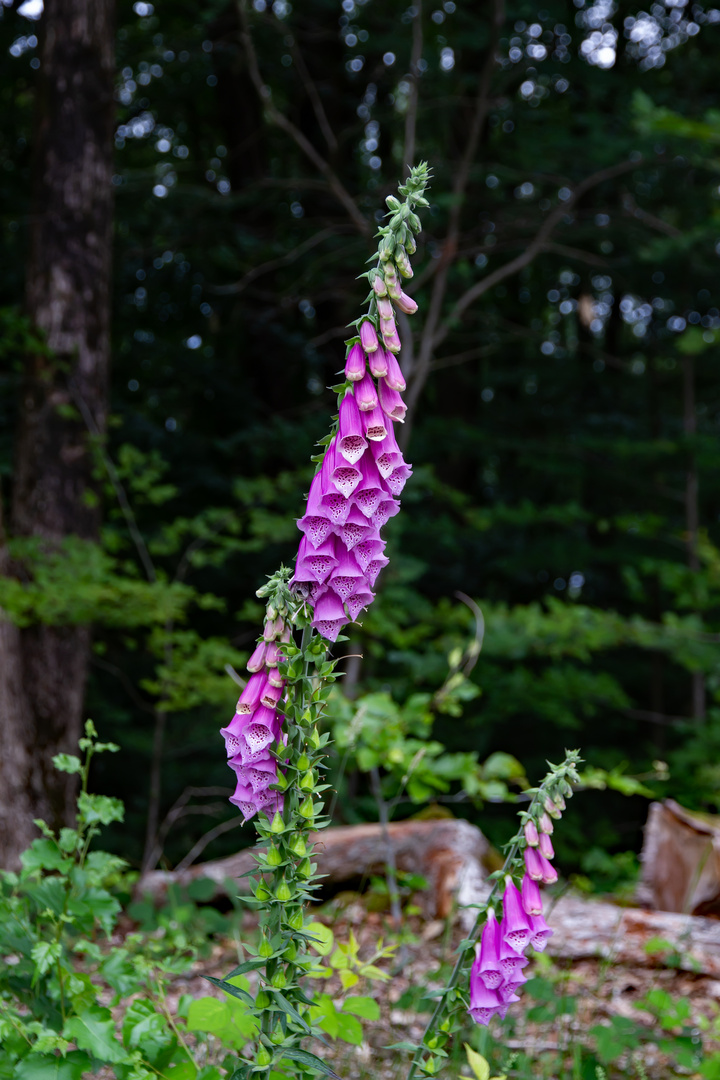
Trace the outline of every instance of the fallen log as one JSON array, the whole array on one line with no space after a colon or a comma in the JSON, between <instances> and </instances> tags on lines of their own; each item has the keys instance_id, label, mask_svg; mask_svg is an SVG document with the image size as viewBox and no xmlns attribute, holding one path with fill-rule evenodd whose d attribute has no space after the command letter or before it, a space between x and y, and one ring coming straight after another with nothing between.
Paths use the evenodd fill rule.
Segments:
<instances>
[{"instance_id":1,"label":"fallen log","mask_svg":"<svg viewBox=\"0 0 720 1080\"><path fill-rule=\"evenodd\" d=\"M638 908L622 908L610 903L567 896L561 898L554 907L548 906L547 921L555 932L548 945L548 952L559 957L580 958L598 957L619 964L634 966L667 966L713 976L720 976L720 921L710 918L665 912L648 911Z\"/></svg>"},{"instance_id":2,"label":"fallen log","mask_svg":"<svg viewBox=\"0 0 720 1080\"><path fill-rule=\"evenodd\" d=\"M548 952L556 957L573 959L600 958L616 964L645 967L665 965L720 978L720 920L684 914L618 907L612 903L566 895L554 902L551 893L546 895L546 917L555 934L548 943ZM417 897L426 919L443 919L451 914L456 903L465 933L475 923L475 905L485 902L490 890L485 871L492 858L491 848L481 831L466 821L450 819L392 823L387 830L398 869L425 877L429 888ZM331 886L357 885L363 877L384 873L387 856L387 841L379 824L330 828L313 836L319 871ZM248 876L256 867L252 847L226 858L196 865L182 871L154 871L140 880L136 892L161 902L170 884L186 886L201 878L215 882L215 896L249 892Z\"/></svg>"},{"instance_id":3,"label":"fallen log","mask_svg":"<svg viewBox=\"0 0 720 1080\"><path fill-rule=\"evenodd\" d=\"M338 886L385 872L389 840L397 869L427 879L428 887L419 897L423 912L428 917L446 918L456 902L461 906L472 903L485 878L484 861L490 856L490 845L478 828L461 819L442 818L391 823L385 836L381 825L373 823L331 828L312 835L319 874L323 875L325 884ZM249 892L248 876L257 866L250 847L230 857L198 864L181 871L154 871L145 875L138 883L137 892L160 902L171 883L185 887L197 879L208 879L216 884L216 895Z\"/></svg>"}]
</instances>

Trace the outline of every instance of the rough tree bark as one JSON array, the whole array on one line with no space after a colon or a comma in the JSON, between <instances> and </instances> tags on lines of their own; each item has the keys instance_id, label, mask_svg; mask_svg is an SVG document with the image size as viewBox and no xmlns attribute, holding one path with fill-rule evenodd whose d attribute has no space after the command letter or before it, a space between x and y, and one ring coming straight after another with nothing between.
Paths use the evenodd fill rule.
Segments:
<instances>
[{"instance_id":1,"label":"rough tree bark","mask_svg":"<svg viewBox=\"0 0 720 1080\"><path fill-rule=\"evenodd\" d=\"M41 39L35 127L31 230L27 264L26 311L33 325L46 340L48 349L26 357L16 444L9 530L14 537L39 537L50 550L71 533L90 540L97 536L99 521L95 501L87 498L92 486L92 463L85 422L70 407L81 397L91 411L101 433L105 427L109 361L115 0L46 0L40 30ZM79 736L90 643L90 628L37 625L20 630L0 618L0 865L12 865L35 832L31 818L41 816L56 826L71 815L72 787L52 769L51 755L72 748ZM0 573L13 573L6 550L0 546Z\"/></svg>"}]
</instances>

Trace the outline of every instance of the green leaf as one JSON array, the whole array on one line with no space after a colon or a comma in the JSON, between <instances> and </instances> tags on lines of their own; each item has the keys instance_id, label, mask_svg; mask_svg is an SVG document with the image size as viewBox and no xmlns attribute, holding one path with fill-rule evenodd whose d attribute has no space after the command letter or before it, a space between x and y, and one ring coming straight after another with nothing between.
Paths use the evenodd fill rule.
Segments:
<instances>
[{"instance_id":1,"label":"green leaf","mask_svg":"<svg viewBox=\"0 0 720 1080\"><path fill-rule=\"evenodd\" d=\"M82 763L77 756L63 753L55 755L52 759L53 765L60 771L73 774L82 772Z\"/></svg>"},{"instance_id":2,"label":"green leaf","mask_svg":"<svg viewBox=\"0 0 720 1080\"><path fill-rule=\"evenodd\" d=\"M464 1043L468 1062L473 1073L477 1080L489 1080L490 1074L490 1068L486 1059L481 1055L475 1051L466 1043Z\"/></svg>"},{"instance_id":3,"label":"green leaf","mask_svg":"<svg viewBox=\"0 0 720 1080\"><path fill-rule=\"evenodd\" d=\"M62 944L56 941L40 941L31 949L31 957L35 964L36 970L32 980L34 986L39 976L44 975L56 962L61 956L63 951Z\"/></svg>"},{"instance_id":4,"label":"green leaf","mask_svg":"<svg viewBox=\"0 0 720 1080\"><path fill-rule=\"evenodd\" d=\"M304 927L305 931L314 939L309 942L310 947L321 956L327 956L332 952L334 945L334 935L332 930L323 924L318 922L311 922Z\"/></svg>"},{"instance_id":5,"label":"green leaf","mask_svg":"<svg viewBox=\"0 0 720 1080\"><path fill-rule=\"evenodd\" d=\"M41 838L33 841L28 849L22 852L20 858L23 869L29 873L38 870L68 870L73 863L60 850L55 840Z\"/></svg>"},{"instance_id":6,"label":"green leaf","mask_svg":"<svg viewBox=\"0 0 720 1080\"><path fill-rule=\"evenodd\" d=\"M287 998L278 990L268 986L268 991L273 995L279 1007L310 1035L310 1028Z\"/></svg>"},{"instance_id":7,"label":"green leaf","mask_svg":"<svg viewBox=\"0 0 720 1080\"><path fill-rule=\"evenodd\" d=\"M247 972L259 969L264 967L266 963L266 959L262 958L255 958L242 963L233 969L225 978L229 979Z\"/></svg>"},{"instance_id":8,"label":"green leaf","mask_svg":"<svg viewBox=\"0 0 720 1080\"><path fill-rule=\"evenodd\" d=\"M121 800L107 796L90 794L82 791L77 799L78 810L84 822L89 825L96 824L107 825L116 821L124 821L124 807Z\"/></svg>"},{"instance_id":9,"label":"green leaf","mask_svg":"<svg viewBox=\"0 0 720 1080\"><path fill-rule=\"evenodd\" d=\"M188 1060L183 1060L177 1064L169 1067L166 1071L167 1080L195 1080L197 1073L197 1069L195 1065Z\"/></svg>"},{"instance_id":10,"label":"green leaf","mask_svg":"<svg viewBox=\"0 0 720 1080\"><path fill-rule=\"evenodd\" d=\"M70 1017L66 1022L63 1029L63 1036L75 1042L80 1049L87 1051L98 1060L110 1063L128 1062L128 1056L118 1041L112 1016L109 1009L95 1005L76 1016Z\"/></svg>"},{"instance_id":11,"label":"green leaf","mask_svg":"<svg viewBox=\"0 0 720 1080\"><path fill-rule=\"evenodd\" d=\"M325 1075L334 1078L334 1080L341 1080L337 1073L324 1060L312 1053L304 1050L293 1048L288 1049L283 1049L283 1057L296 1061Z\"/></svg>"},{"instance_id":12,"label":"green leaf","mask_svg":"<svg viewBox=\"0 0 720 1080\"><path fill-rule=\"evenodd\" d=\"M230 1017L230 1010L226 1002L210 997L206 997L192 1001L188 1011L187 1025L189 1030L209 1032L218 1032L227 1024Z\"/></svg>"},{"instance_id":13,"label":"green leaf","mask_svg":"<svg viewBox=\"0 0 720 1080\"><path fill-rule=\"evenodd\" d=\"M338 1027L338 1037L345 1041L355 1045L361 1045L363 1037L363 1031L361 1023L355 1016L349 1015L343 1012L337 1013Z\"/></svg>"},{"instance_id":14,"label":"green leaf","mask_svg":"<svg viewBox=\"0 0 720 1080\"><path fill-rule=\"evenodd\" d=\"M255 1004L251 995L243 989L235 986L228 982L214 977L202 975L202 977L220 988L226 993L250 1004Z\"/></svg>"},{"instance_id":15,"label":"green leaf","mask_svg":"<svg viewBox=\"0 0 720 1080\"><path fill-rule=\"evenodd\" d=\"M366 996L349 996L344 1002L342 1007L343 1011L370 1020L375 1021L379 1019L380 1015L380 1011L378 1003L373 998Z\"/></svg>"},{"instance_id":16,"label":"green leaf","mask_svg":"<svg viewBox=\"0 0 720 1080\"><path fill-rule=\"evenodd\" d=\"M80 1080L83 1074L91 1070L92 1064L90 1057L85 1053L79 1050L71 1050L63 1057L31 1053L21 1059L15 1068L13 1075L14 1080Z\"/></svg>"}]
</instances>

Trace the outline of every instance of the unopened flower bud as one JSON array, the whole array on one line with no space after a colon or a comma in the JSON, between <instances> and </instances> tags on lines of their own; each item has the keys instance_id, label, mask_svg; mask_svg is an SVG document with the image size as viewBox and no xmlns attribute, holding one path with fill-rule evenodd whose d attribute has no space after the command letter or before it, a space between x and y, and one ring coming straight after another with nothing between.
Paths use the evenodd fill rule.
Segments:
<instances>
[{"instance_id":1,"label":"unopened flower bud","mask_svg":"<svg viewBox=\"0 0 720 1080\"><path fill-rule=\"evenodd\" d=\"M400 289L399 294L393 297L399 310L409 315L414 314L417 310L417 303Z\"/></svg>"},{"instance_id":2,"label":"unopened flower bud","mask_svg":"<svg viewBox=\"0 0 720 1080\"><path fill-rule=\"evenodd\" d=\"M362 347L359 342L355 342L349 350L345 365L345 378L352 382L358 382L364 377L366 368L365 355Z\"/></svg>"},{"instance_id":3,"label":"unopened flower bud","mask_svg":"<svg viewBox=\"0 0 720 1080\"><path fill-rule=\"evenodd\" d=\"M367 354L371 354L377 350L378 346L378 340L375 328L372 322L366 319L360 324L360 337L362 347Z\"/></svg>"},{"instance_id":4,"label":"unopened flower bud","mask_svg":"<svg viewBox=\"0 0 720 1080\"><path fill-rule=\"evenodd\" d=\"M307 847L304 838L297 834L293 839L289 846L292 853L301 858L305 856L307 852Z\"/></svg>"},{"instance_id":5,"label":"unopened flower bud","mask_svg":"<svg viewBox=\"0 0 720 1080\"><path fill-rule=\"evenodd\" d=\"M542 832L539 837L539 842L538 849L543 856L547 859L552 859L554 856L554 851L552 843L548 834Z\"/></svg>"},{"instance_id":6,"label":"unopened flower bud","mask_svg":"<svg viewBox=\"0 0 720 1080\"><path fill-rule=\"evenodd\" d=\"M278 885L275 891L275 898L281 902L286 902L292 898L292 891L285 880L283 879Z\"/></svg>"},{"instance_id":7,"label":"unopened flower bud","mask_svg":"<svg viewBox=\"0 0 720 1080\"><path fill-rule=\"evenodd\" d=\"M376 351L368 355L368 363L371 374L376 378L380 378L386 376L388 372L388 366L387 355L385 351L382 347L378 347Z\"/></svg>"},{"instance_id":8,"label":"unopened flower bud","mask_svg":"<svg viewBox=\"0 0 720 1080\"><path fill-rule=\"evenodd\" d=\"M525 839L528 845L532 847L537 847L539 842L538 832L535 824L532 820L525 822L524 831Z\"/></svg>"},{"instance_id":9,"label":"unopened flower bud","mask_svg":"<svg viewBox=\"0 0 720 1080\"><path fill-rule=\"evenodd\" d=\"M383 298L387 296L387 289L385 285L384 278L378 273L373 280L372 285L375 295L380 298Z\"/></svg>"},{"instance_id":10,"label":"unopened flower bud","mask_svg":"<svg viewBox=\"0 0 720 1080\"><path fill-rule=\"evenodd\" d=\"M274 845L268 849L268 854L265 856L269 866L281 866L283 861L283 857L278 849Z\"/></svg>"},{"instance_id":11,"label":"unopened flower bud","mask_svg":"<svg viewBox=\"0 0 720 1080\"><path fill-rule=\"evenodd\" d=\"M554 832L554 824L546 812L542 814L539 820L539 826L540 832L550 835Z\"/></svg>"},{"instance_id":12,"label":"unopened flower bud","mask_svg":"<svg viewBox=\"0 0 720 1080\"><path fill-rule=\"evenodd\" d=\"M390 299L384 298L377 301L378 313L381 320L387 320L394 319L393 307Z\"/></svg>"},{"instance_id":13,"label":"unopened flower bud","mask_svg":"<svg viewBox=\"0 0 720 1080\"><path fill-rule=\"evenodd\" d=\"M405 249L402 245L397 245L394 252L394 260L401 275L405 278L411 278L413 275L413 271Z\"/></svg>"},{"instance_id":14,"label":"unopened flower bud","mask_svg":"<svg viewBox=\"0 0 720 1080\"><path fill-rule=\"evenodd\" d=\"M301 778L299 784L300 790L308 792L313 791L315 784L315 778L312 770L308 770Z\"/></svg>"},{"instance_id":15,"label":"unopened flower bud","mask_svg":"<svg viewBox=\"0 0 720 1080\"><path fill-rule=\"evenodd\" d=\"M559 819L561 816L561 811L552 799L546 798L544 806L546 811L552 818Z\"/></svg>"}]
</instances>

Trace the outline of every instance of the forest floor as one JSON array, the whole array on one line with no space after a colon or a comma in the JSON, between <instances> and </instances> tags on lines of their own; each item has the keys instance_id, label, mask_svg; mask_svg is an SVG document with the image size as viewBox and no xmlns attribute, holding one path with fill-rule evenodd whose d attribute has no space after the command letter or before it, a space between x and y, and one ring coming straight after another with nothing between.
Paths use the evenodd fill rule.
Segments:
<instances>
[{"instance_id":1,"label":"forest floor","mask_svg":"<svg viewBox=\"0 0 720 1080\"><path fill-rule=\"evenodd\" d=\"M603 1073L579 1067L580 1059L598 1052L598 1026L607 1028L599 1055L609 1077L662 1078L681 1075L697 1075L694 1068L683 1066L668 1048L668 1039L703 1047L705 1055L719 1053L720 979L667 966L649 956L647 964L631 965L596 959L569 960L546 954L536 956L524 973L531 981L523 989L521 1002L511 1007L504 1022L493 1021L490 1035L479 1040L472 1024L462 1035L489 1057L495 1069L520 1078L597 1078ZM342 907L332 904L319 909L315 917L331 926L338 941L347 941L351 928L360 944L360 958L373 956L380 940L398 942L395 956L378 964L388 973L388 980L362 981L348 993L373 996L380 1007L380 1021L364 1023L364 1040L359 1047L336 1041L330 1054L316 1046L344 1080L367 1080L368 1076L397 1080L407 1072L403 1051L386 1049L393 1044L421 1040L429 1014L417 1008L424 993L442 985L456 957L455 948L465 935L459 925L440 920L424 921L417 916L407 918L401 934L393 933L387 914L368 910L358 899ZM192 975L175 979L171 998L188 993L198 998L214 991L202 975L220 976L238 963L237 943L226 940L215 943L211 955L197 963ZM339 1002L344 993L336 976L322 983L322 990ZM255 916L248 914L243 919L243 936L254 937ZM457 1058L456 1073L470 1074L463 1055ZM653 994L656 1008L648 1008L647 995Z\"/></svg>"}]
</instances>

